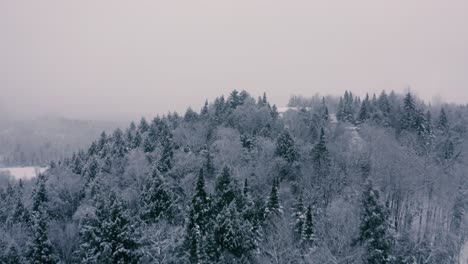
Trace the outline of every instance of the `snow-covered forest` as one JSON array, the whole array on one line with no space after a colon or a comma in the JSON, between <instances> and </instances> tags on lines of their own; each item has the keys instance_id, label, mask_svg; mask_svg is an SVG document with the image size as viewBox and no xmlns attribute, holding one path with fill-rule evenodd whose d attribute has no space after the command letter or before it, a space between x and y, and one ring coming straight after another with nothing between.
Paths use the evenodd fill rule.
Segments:
<instances>
[{"instance_id":1,"label":"snow-covered forest","mask_svg":"<svg viewBox=\"0 0 468 264\"><path fill-rule=\"evenodd\" d=\"M143 118L111 133L102 133L93 143L66 157L50 162L48 171L29 181L7 180L0 188L0 263L297 263L448 264L468 262L468 217L466 213L468 198L468 133L468 106L451 104L429 105L411 93L397 94L393 92L359 97L347 90L342 97L331 96L308 98L293 96L287 108L277 108L265 94L259 97L235 90L206 103L202 109L188 109L184 114L172 113L149 120Z\"/></svg>"}]
</instances>

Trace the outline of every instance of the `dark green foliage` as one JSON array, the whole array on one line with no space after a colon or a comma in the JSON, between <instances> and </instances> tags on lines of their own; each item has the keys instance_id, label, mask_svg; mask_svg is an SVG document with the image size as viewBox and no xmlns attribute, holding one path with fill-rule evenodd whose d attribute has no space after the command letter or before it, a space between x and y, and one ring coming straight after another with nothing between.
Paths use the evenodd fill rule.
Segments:
<instances>
[{"instance_id":1,"label":"dark green foliage","mask_svg":"<svg viewBox=\"0 0 468 264\"><path fill-rule=\"evenodd\" d=\"M140 218L147 223L152 223L156 222L162 218L165 218L171 221L173 217L172 211L174 210L174 195L165 181L162 177L157 168L153 168L151 175L147 178L142 191L140 195L139 204L139 208Z\"/></svg>"},{"instance_id":2,"label":"dark green foliage","mask_svg":"<svg viewBox=\"0 0 468 264\"><path fill-rule=\"evenodd\" d=\"M38 176L33 197L33 207L31 215L32 220L31 222L32 240L29 244L28 248L27 257L29 263L40 264L58 263L58 258L55 254L53 246L48 237L47 200L48 202L45 185L47 178L42 174Z\"/></svg>"},{"instance_id":3,"label":"dark green foliage","mask_svg":"<svg viewBox=\"0 0 468 264\"><path fill-rule=\"evenodd\" d=\"M359 240L367 247L367 253L365 256L367 263L374 264L383 264L390 263L390 259L391 245L392 243L389 231L391 230L387 220L388 214L385 207L380 204L378 192L372 188L372 184L368 183L363 195L362 206L362 210Z\"/></svg>"},{"instance_id":4,"label":"dark green foliage","mask_svg":"<svg viewBox=\"0 0 468 264\"><path fill-rule=\"evenodd\" d=\"M283 158L289 163L296 162L299 158L299 153L297 152L294 140L289 132L286 130L279 136L276 142L276 152L275 150L276 155Z\"/></svg>"},{"instance_id":5,"label":"dark green foliage","mask_svg":"<svg viewBox=\"0 0 468 264\"><path fill-rule=\"evenodd\" d=\"M193 112L192 108L188 108L184 116L184 122L191 123L196 122L198 119L198 115L194 110Z\"/></svg>"},{"instance_id":6,"label":"dark green foliage","mask_svg":"<svg viewBox=\"0 0 468 264\"><path fill-rule=\"evenodd\" d=\"M312 211L311 206L308 206L306 214L305 221L303 229L302 240L303 246L307 247L305 248L311 247L314 245L315 241L315 230L313 221L312 216Z\"/></svg>"},{"instance_id":7,"label":"dark green foliage","mask_svg":"<svg viewBox=\"0 0 468 264\"><path fill-rule=\"evenodd\" d=\"M254 236L252 232L252 226L248 221L244 221L238 212L235 203L231 203L230 205L225 207L218 215L215 221L214 230L214 236L217 247L219 247L221 251L226 251L240 259L244 255L250 254L248 253L254 246Z\"/></svg>"},{"instance_id":8,"label":"dark green foliage","mask_svg":"<svg viewBox=\"0 0 468 264\"><path fill-rule=\"evenodd\" d=\"M174 146L172 138L173 137L172 133L167 125L163 124L162 124L160 129L159 138L161 145L162 150L161 157L158 163L158 169L161 173L165 173L169 171L172 167L173 166Z\"/></svg>"},{"instance_id":9,"label":"dark green foliage","mask_svg":"<svg viewBox=\"0 0 468 264\"><path fill-rule=\"evenodd\" d=\"M271 191L269 196L267 202L265 209L265 213L267 216L270 215L278 215L282 213L282 210L279 199L279 180L275 179L274 179Z\"/></svg>"},{"instance_id":10,"label":"dark green foliage","mask_svg":"<svg viewBox=\"0 0 468 264\"><path fill-rule=\"evenodd\" d=\"M81 239L80 250L81 263L137 263L140 258L140 254L138 251L138 246L137 238L129 211L125 202L120 199L112 190L109 195L99 195L96 202L94 213L89 213L80 221L80 235Z\"/></svg>"},{"instance_id":11,"label":"dark green foliage","mask_svg":"<svg viewBox=\"0 0 468 264\"><path fill-rule=\"evenodd\" d=\"M331 166L331 162L329 153L328 149L326 145L325 133L323 127L320 132L320 136L319 140L312 150L311 154L312 158L312 161L317 174L321 177L325 177L329 175Z\"/></svg>"},{"instance_id":12,"label":"dark green foliage","mask_svg":"<svg viewBox=\"0 0 468 264\"><path fill-rule=\"evenodd\" d=\"M239 190L237 186L237 183L233 181L232 177L232 173L228 166L224 166L220 175L216 180L215 193L216 202L216 206L217 210L221 210L232 202L233 202L236 197L236 193L239 193Z\"/></svg>"},{"instance_id":13,"label":"dark green foliage","mask_svg":"<svg viewBox=\"0 0 468 264\"><path fill-rule=\"evenodd\" d=\"M140 133L144 133L148 131L149 129L149 125L145 118L143 117L142 117L139 124L138 129Z\"/></svg>"},{"instance_id":14,"label":"dark green foliage","mask_svg":"<svg viewBox=\"0 0 468 264\"><path fill-rule=\"evenodd\" d=\"M449 126L448 119L444 108L441 108L441 109L437 124L437 128L444 132L448 130Z\"/></svg>"},{"instance_id":15,"label":"dark green foliage","mask_svg":"<svg viewBox=\"0 0 468 264\"><path fill-rule=\"evenodd\" d=\"M296 205L294 209L294 213L293 216L295 221L294 226L294 231L295 239L299 242L301 243L303 238L305 222L306 222L306 214L303 202L303 199L302 194L298 197Z\"/></svg>"},{"instance_id":16,"label":"dark green foliage","mask_svg":"<svg viewBox=\"0 0 468 264\"><path fill-rule=\"evenodd\" d=\"M372 106L370 101L369 100L369 96L367 93L366 98L362 102L358 117L358 121L362 123L371 118Z\"/></svg>"},{"instance_id":17,"label":"dark green foliage","mask_svg":"<svg viewBox=\"0 0 468 264\"><path fill-rule=\"evenodd\" d=\"M186 228L186 234L184 244L189 256L191 263L200 263L206 258L207 246L207 240L208 226L210 222L211 204L209 197L205 190L205 186L203 170L200 170L196 183L195 192L190 206L188 222Z\"/></svg>"}]
</instances>

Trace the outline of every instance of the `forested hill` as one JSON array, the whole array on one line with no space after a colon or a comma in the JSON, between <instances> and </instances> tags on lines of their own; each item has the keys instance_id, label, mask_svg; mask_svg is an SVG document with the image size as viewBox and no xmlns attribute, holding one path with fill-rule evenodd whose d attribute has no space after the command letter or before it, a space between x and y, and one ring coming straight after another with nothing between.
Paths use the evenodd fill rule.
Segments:
<instances>
[{"instance_id":1,"label":"forested hill","mask_svg":"<svg viewBox=\"0 0 468 264\"><path fill-rule=\"evenodd\" d=\"M110 135L103 133L89 148L63 160L51 163L48 171L33 182L14 182L0 189L0 263L376 263L460 263L468 229L466 212L468 193L466 143L467 139L468 107L457 105L430 106L411 94L401 95L393 93L358 97L347 91L344 96L306 99L297 97L290 101L291 110L280 113L264 94L256 100L246 92L233 91L227 98L222 96L205 105L199 112L189 108L182 117L176 113L134 123L124 130L117 129Z\"/></svg>"}]
</instances>

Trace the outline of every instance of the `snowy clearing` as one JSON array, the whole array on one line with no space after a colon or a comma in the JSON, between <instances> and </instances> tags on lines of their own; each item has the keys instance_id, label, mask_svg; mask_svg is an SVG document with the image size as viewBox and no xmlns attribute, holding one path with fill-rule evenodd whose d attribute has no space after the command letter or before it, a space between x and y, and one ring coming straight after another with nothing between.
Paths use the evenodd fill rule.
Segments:
<instances>
[{"instance_id":1,"label":"snowy clearing","mask_svg":"<svg viewBox=\"0 0 468 264\"><path fill-rule=\"evenodd\" d=\"M38 173L42 173L48 168L46 167L7 167L3 168L0 168L0 172L8 172L13 178L18 179L28 180L37 176Z\"/></svg>"}]
</instances>

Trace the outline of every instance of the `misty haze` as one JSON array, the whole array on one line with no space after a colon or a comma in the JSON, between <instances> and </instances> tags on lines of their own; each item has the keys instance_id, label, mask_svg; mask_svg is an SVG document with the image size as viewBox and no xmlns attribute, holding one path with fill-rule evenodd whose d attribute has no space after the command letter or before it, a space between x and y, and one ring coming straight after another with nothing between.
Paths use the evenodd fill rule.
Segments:
<instances>
[{"instance_id":1,"label":"misty haze","mask_svg":"<svg viewBox=\"0 0 468 264\"><path fill-rule=\"evenodd\" d=\"M0 1L0 263L79 263L270 264L468 264L468 26L468 2L460 0L370 1L209 1L53 1Z\"/></svg>"}]
</instances>

